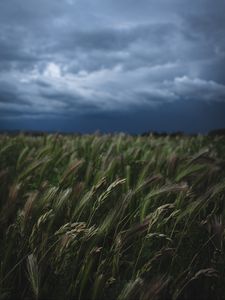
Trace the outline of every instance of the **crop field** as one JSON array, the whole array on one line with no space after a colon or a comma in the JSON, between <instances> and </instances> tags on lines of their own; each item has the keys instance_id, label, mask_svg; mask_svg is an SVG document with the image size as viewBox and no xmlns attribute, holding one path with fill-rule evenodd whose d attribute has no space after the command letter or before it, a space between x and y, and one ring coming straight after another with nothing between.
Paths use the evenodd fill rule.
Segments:
<instances>
[{"instance_id":1,"label":"crop field","mask_svg":"<svg viewBox=\"0 0 225 300\"><path fill-rule=\"evenodd\" d=\"M47 135L36 137L21 135L16 136L0 135L0 299L104 300L158 300L225 299L225 258L224 254L225 202L225 137L213 136L177 137L131 136L123 134L111 135L102 135L96 134L79 136Z\"/></svg>"}]
</instances>

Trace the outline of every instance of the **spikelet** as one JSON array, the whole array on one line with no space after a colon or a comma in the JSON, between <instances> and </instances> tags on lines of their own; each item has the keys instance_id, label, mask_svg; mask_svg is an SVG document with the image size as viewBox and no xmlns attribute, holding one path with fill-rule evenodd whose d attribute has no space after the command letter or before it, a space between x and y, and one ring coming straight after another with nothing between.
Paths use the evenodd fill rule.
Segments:
<instances>
[{"instance_id":1,"label":"spikelet","mask_svg":"<svg viewBox=\"0 0 225 300\"><path fill-rule=\"evenodd\" d=\"M32 291L36 300L40 299L39 298L40 281L40 277L37 260L34 254L30 254L27 259L27 264L28 278L30 282Z\"/></svg>"}]
</instances>

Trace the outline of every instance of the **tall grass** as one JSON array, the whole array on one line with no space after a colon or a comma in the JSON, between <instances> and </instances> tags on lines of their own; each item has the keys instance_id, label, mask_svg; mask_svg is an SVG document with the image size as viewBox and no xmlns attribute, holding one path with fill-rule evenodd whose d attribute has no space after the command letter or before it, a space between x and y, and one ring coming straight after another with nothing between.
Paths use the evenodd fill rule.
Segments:
<instances>
[{"instance_id":1,"label":"tall grass","mask_svg":"<svg viewBox=\"0 0 225 300\"><path fill-rule=\"evenodd\" d=\"M224 244L225 212L225 141L217 137L133 137L122 134L118 135L93 135L75 136L49 135L34 138L21 135L10 137L6 135L0 136L0 299L59 299L94 300L113 299L124 300L171 299L175 300L188 299L225 299L225 267Z\"/></svg>"}]
</instances>

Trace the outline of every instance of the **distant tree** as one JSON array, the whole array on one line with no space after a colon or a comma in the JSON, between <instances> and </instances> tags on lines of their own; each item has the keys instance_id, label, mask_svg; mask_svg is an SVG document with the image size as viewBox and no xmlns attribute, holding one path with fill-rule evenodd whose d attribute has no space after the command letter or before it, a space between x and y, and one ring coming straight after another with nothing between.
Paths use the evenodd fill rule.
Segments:
<instances>
[{"instance_id":1,"label":"distant tree","mask_svg":"<svg viewBox=\"0 0 225 300\"><path fill-rule=\"evenodd\" d=\"M220 136L225 136L225 128L221 128L219 129L213 130L208 133L208 135L213 136L217 136L215 135Z\"/></svg>"}]
</instances>

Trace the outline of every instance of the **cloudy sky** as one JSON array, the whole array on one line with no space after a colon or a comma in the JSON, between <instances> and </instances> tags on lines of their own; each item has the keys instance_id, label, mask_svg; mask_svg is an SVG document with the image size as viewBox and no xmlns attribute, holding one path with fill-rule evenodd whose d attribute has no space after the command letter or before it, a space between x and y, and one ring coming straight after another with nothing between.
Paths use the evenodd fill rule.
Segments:
<instances>
[{"instance_id":1,"label":"cloudy sky","mask_svg":"<svg viewBox=\"0 0 225 300\"><path fill-rule=\"evenodd\" d=\"M0 129L48 130L90 132L98 129L102 131L124 131L132 133L138 133L149 130L168 131L182 130L188 132L203 132L225 126L225 0L217 0L99 0L0 0Z\"/></svg>"}]
</instances>

